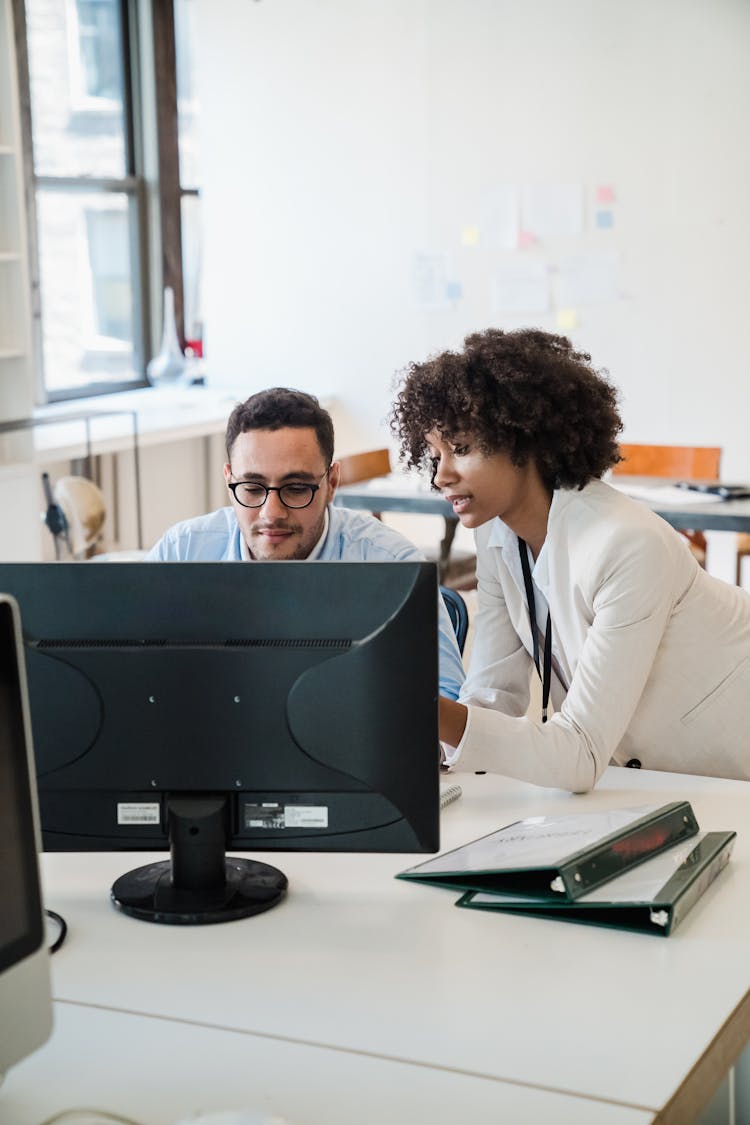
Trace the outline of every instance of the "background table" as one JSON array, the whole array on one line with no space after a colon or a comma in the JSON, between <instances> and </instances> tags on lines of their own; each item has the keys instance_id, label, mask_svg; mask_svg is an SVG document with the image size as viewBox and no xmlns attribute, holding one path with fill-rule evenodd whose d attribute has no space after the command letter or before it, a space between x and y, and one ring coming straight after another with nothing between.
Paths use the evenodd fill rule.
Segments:
<instances>
[{"instance_id":1,"label":"background table","mask_svg":"<svg viewBox=\"0 0 750 1125\"><path fill-rule=\"evenodd\" d=\"M442 812L443 848L454 847L523 816L637 806L688 798L703 828L739 830L733 860L672 937L456 909L454 892L395 880L394 874L417 861L414 856L273 853L290 880L289 898L270 912L240 922L208 927L161 927L121 916L109 905L108 888L117 874L150 858L134 854L44 855L45 903L68 919L69 937L53 961L53 979L63 1037L70 1019L87 1037L96 1033L94 1016L70 1017L74 1005L156 1021L165 1057L189 1025L201 1028L185 1047L183 1071L206 1069L205 1103L214 1107L277 1094L276 1112L287 1111L284 1075L309 1086L309 1109L299 1122L328 1120L337 1081L369 1107L359 1120L412 1122L425 1067L455 1111L467 1082L488 1112L473 1120L586 1121L579 1099L595 1105L601 1121L654 1121L662 1125L691 1121L750 1038L750 835L750 783L610 768L594 793L576 796L492 776L456 775L465 795ZM245 1078L223 1090L217 1064L206 1061L211 1032L232 1033L232 1052L247 1060ZM12 1071L2 1096L33 1100L44 1077L44 1052ZM55 1037L47 1053L53 1071L71 1046ZM519 1091L534 1091L527 1114L520 1112ZM546 1095L552 1110L534 1117ZM398 1111L397 1089L404 1089L404 1112ZM269 1064L253 1077L254 1058ZM91 1064L79 1039L82 1068ZM141 1024L146 1043L155 1025Z\"/></svg>"},{"instance_id":2,"label":"background table","mask_svg":"<svg viewBox=\"0 0 750 1125\"><path fill-rule=\"evenodd\" d=\"M426 481L403 474L392 475L338 488L334 503L346 507L376 511L394 511L438 515L454 526L458 523L451 506L439 493L432 491ZM720 501L682 502L676 498L665 499L659 494L675 482L652 478L631 477L627 481L643 492L638 498L675 528L750 532L750 498ZM617 488L627 494L627 485L619 477ZM647 497L649 490L655 494L653 500Z\"/></svg>"},{"instance_id":3,"label":"background table","mask_svg":"<svg viewBox=\"0 0 750 1125\"><path fill-rule=\"evenodd\" d=\"M334 503L342 506L373 511L437 515L443 518L445 527L438 554L440 581L448 581L450 554L458 523L451 506L440 494L432 491L426 480L402 473L394 473L389 476L342 487L336 493ZM665 487L675 483L654 478L628 477L628 481L643 493L638 498L675 528L707 532L750 532L750 499L690 503L673 498L665 499ZM736 540L723 543L724 536L715 536L709 549L708 571L729 582L735 583L737 566ZM625 492L627 487L618 477L618 488Z\"/></svg>"},{"instance_id":4,"label":"background table","mask_svg":"<svg viewBox=\"0 0 750 1125\"><path fill-rule=\"evenodd\" d=\"M438 561L442 578L446 568L459 520L454 514L452 506L422 478L402 473L393 473L388 476L339 487L334 498L334 504L342 507L377 512L387 511L414 514L437 515L444 519L445 530L439 547Z\"/></svg>"}]
</instances>

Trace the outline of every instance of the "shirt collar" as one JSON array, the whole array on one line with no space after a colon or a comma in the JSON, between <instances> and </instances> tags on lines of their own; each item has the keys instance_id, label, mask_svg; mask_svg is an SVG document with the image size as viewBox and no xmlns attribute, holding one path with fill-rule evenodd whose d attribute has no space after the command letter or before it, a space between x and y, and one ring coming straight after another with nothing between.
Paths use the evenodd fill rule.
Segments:
<instances>
[{"instance_id":1,"label":"shirt collar","mask_svg":"<svg viewBox=\"0 0 750 1125\"><path fill-rule=\"evenodd\" d=\"M306 557L308 561L317 559L320 555L329 529L329 512L327 506L324 515L324 522L322 534L310 554ZM244 537L240 531L240 551L242 561L254 561Z\"/></svg>"},{"instance_id":2,"label":"shirt collar","mask_svg":"<svg viewBox=\"0 0 750 1125\"><path fill-rule=\"evenodd\" d=\"M553 493L548 520L548 529L547 536L535 563L532 562L532 575L535 583L541 590L546 590L549 584L548 544L551 530L561 510L566 506L572 490L556 489ZM520 590L523 589L516 535L503 521L496 517L492 522L487 541L487 546L510 552L506 559Z\"/></svg>"},{"instance_id":3,"label":"shirt collar","mask_svg":"<svg viewBox=\"0 0 750 1125\"><path fill-rule=\"evenodd\" d=\"M515 544L517 538L515 534L503 521L496 517L492 521L491 527L486 544L491 547L497 547L504 549L511 545Z\"/></svg>"},{"instance_id":4,"label":"shirt collar","mask_svg":"<svg viewBox=\"0 0 750 1125\"><path fill-rule=\"evenodd\" d=\"M320 557L328 533L329 525L329 511L327 506L326 508L324 518L324 522L322 534L310 554L307 556L308 560L314 560Z\"/></svg>"}]
</instances>

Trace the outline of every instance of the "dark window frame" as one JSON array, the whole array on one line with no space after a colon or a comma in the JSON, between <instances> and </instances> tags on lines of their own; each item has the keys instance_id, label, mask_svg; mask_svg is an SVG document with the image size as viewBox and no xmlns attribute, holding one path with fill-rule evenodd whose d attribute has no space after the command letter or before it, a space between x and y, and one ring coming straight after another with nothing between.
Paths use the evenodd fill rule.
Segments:
<instances>
[{"instance_id":1,"label":"dark window frame","mask_svg":"<svg viewBox=\"0 0 750 1125\"><path fill-rule=\"evenodd\" d=\"M36 376L36 398L41 404L147 387L146 363L158 351L160 320L151 310L160 309L163 286L173 288L178 337L184 347L181 195L195 192L180 187L174 13L173 0L149 0L148 5L139 5L138 0L119 0L122 32L123 55L126 175L120 178L39 176L34 172L29 65L26 30L25 0L12 0L16 43L31 284L32 333ZM138 377L120 382L92 383L79 387L48 391L43 377L42 322L36 192L53 189L126 193L131 211L131 255L133 286L134 366ZM155 144L156 165L152 175L159 220L154 224L149 213L149 182L145 174L145 153L149 140ZM148 71L149 83L154 92L154 107L144 105L144 71ZM147 136L148 120L154 120L155 137ZM151 53L144 48L149 40L154 45ZM144 17L151 23L149 30L142 26Z\"/></svg>"}]
</instances>

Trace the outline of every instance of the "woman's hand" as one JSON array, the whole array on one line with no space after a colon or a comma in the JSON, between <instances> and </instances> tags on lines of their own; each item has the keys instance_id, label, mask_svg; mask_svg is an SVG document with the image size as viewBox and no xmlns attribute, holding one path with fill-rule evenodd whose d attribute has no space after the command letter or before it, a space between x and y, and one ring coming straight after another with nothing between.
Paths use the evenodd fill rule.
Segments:
<instances>
[{"instance_id":1,"label":"woman's hand","mask_svg":"<svg viewBox=\"0 0 750 1125\"><path fill-rule=\"evenodd\" d=\"M453 747L458 746L464 733L468 714L466 706L448 698L441 696L439 700L439 740Z\"/></svg>"}]
</instances>

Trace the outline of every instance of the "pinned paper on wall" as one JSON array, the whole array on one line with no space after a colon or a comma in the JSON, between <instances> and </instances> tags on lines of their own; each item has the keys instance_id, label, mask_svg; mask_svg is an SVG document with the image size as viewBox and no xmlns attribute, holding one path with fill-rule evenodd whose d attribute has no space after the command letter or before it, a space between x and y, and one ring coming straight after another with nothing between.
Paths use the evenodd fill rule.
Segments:
<instances>
[{"instance_id":1,"label":"pinned paper on wall","mask_svg":"<svg viewBox=\"0 0 750 1125\"><path fill-rule=\"evenodd\" d=\"M414 294L417 304L425 308L434 308L445 307L448 303L446 289L448 281L449 257L446 252L418 252L414 254L413 271Z\"/></svg>"},{"instance_id":2,"label":"pinned paper on wall","mask_svg":"<svg viewBox=\"0 0 750 1125\"><path fill-rule=\"evenodd\" d=\"M613 184L601 184L597 186L595 194L595 199L598 204L610 204L615 202L615 190Z\"/></svg>"},{"instance_id":3,"label":"pinned paper on wall","mask_svg":"<svg viewBox=\"0 0 750 1125\"><path fill-rule=\"evenodd\" d=\"M447 282L445 286L445 296L450 301L457 301L462 299L463 295L463 286L461 282L454 280Z\"/></svg>"},{"instance_id":4,"label":"pinned paper on wall","mask_svg":"<svg viewBox=\"0 0 750 1125\"><path fill-rule=\"evenodd\" d=\"M616 301L621 298L620 255L615 253L608 254L581 254L568 257L560 261L556 272L554 286L556 303L561 309Z\"/></svg>"},{"instance_id":5,"label":"pinned paper on wall","mask_svg":"<svg viewBox=\"0 0 750 1125\"><path fill-rule=\"evenodd\" d=\"M612 229L614 226L614 213L610 210L597 210L595 217L595 224L598 229Z\"/></svg>"},{"instance_id":6,"label":"pinned paper on wall","mask_svg":"<svg viewBox=\"0 0 750 1125\"><path fill-rule=\"evenodd\" d=\"M576 328L579 323L579 317L575 309L558 309L556 316L557 327L563 331L570 331Z\"/></svg>"},{"instance_id":7,"label":"pinned paper on wall","mask_svg":"<svg viewBox=\"0 0 750 1125\"><path fill-rule=\"evenodd\" d=\"M521 228L539 238L578 235L583 234L584 216L584 190L581 184L544 184L523 188L521 200Z\"/></svg>"},{"instance_id":8,"label":"pinned paper on wall","mask_svg":"<svg viewBox=\"0 0 750 1125\"><path fill-rule=\"evenodd\" d=\"M463 228L461 235L461 245L464 246L469 247L478 246L480 239L480 229L476 226L468 226Z\"/></svg>"},{"instance_id":9,"label":"pinned paper on wall","mask_svg":"<svg viewBox=\"0 0 750 1125\"><path fill-rule=\"evenodd\" d=\"M519 219L519 195L518 188L512 185L502 185L483 195L481 206L481 226L485 243L493 248L514 249L518 246Z\"/></svg>"},{"instance_id":10,"label":"pinned paper on wall","mask_svg":"<svg viewBox=\"0 0 750 1125\"><path fill-rule=\"evenodd\" d=\"M550 289L548 268L545 263L535 262L523 258L509 261L496 268L492 280L492 312L495 317L511 313L544 313L550 310Z\"/></svg>"}]
</instances>

